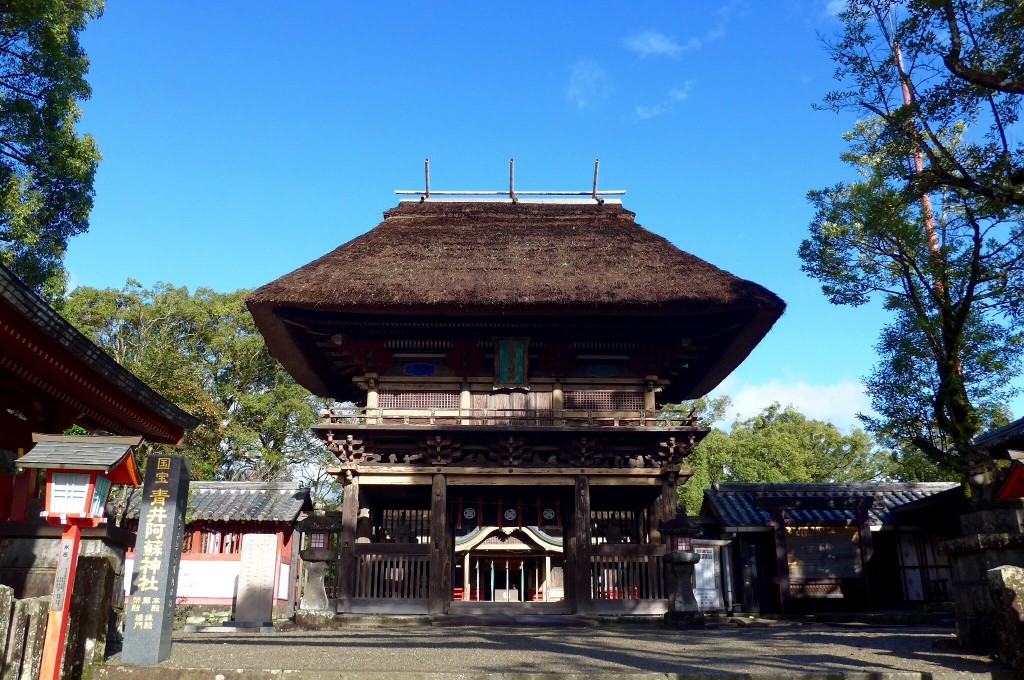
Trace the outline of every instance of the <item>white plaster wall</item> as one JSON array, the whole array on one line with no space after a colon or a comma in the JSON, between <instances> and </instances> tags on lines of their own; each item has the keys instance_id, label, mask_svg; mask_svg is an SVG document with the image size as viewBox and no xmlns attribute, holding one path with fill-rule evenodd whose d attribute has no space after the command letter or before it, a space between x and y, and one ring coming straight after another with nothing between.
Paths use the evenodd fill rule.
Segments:
<instances>
[{"instance_id":1,"label":"white plaster wall","mask_svg":"<svg viewBox=\"0 0 1024 680\"><path fill-rule=\"evenodd\" d=\"M289 599L290 573L290 564L286 563L282 563L280 567L280 572L278 586L277 599L287 600Z\"/></svg>"},{"instance_id":2,"label":"white plaster wall","mask_svg":"<svg viewBox=\"0 0 1024 680\"><path fill-rule=\"evenodd\" d=\"M225 598L230 599L235 597L241 563L237 560L182 560L179 569L179 577L176 596L194 598ZM134 559L126 559L124 588L126 597L129 593Z\"/></svg>"}]
</instances>

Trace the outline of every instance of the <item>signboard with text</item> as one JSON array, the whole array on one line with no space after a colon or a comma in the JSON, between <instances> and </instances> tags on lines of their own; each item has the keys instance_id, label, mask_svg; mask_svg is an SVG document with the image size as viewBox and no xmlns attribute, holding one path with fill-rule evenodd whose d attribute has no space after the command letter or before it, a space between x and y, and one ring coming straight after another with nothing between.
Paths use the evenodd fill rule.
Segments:
<instances>
[{"instance_id":1,"label":"signboard with text","mask_svg":"<svg viewBox=\"0 0 1024 680\"><path fill-rule=\"evenodd\" d=\"M182 456L153 454L147 460L129 599L127 604L124 642L121 664L142 666L155 665L170 656L178 572L183 540L190 474L190 462Z\"/></svg>"}]
</instances>

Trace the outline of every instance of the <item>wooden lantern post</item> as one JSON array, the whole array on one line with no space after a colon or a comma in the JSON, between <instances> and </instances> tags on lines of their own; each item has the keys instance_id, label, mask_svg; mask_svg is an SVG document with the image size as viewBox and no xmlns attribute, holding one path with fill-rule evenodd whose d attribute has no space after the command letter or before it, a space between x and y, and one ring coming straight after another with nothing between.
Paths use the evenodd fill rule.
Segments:
<instances>
[{"instance_id":1,"label":"wooden lantern post","mask_svg":"<svg viewBox=\"0 0 1024 680\"><path fill-rule=\"evenodd\" d=\"M94 528L106 523L105 506L112 484L139 486L139 472L134 457L134 450L142 441L141 437L104 437L45 435L34 434L35 448L16 462L16 466L28 469L48 469L45 510L40 513L50 525L62 527L61 540L39 676L43 680L60 680L82 532L83 528Z\"/></svg>"}]
</instances>

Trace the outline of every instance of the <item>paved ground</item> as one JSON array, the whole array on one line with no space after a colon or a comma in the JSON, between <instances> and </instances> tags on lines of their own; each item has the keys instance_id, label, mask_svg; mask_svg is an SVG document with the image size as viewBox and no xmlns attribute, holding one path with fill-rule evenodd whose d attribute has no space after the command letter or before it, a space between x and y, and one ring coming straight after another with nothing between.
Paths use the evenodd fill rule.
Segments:
<instances>
[{"instance_id":1,"label":"paved ground","mask_svg":"<svg viewBox=\"0 0 1024 680\"><path fill-rule=\"evenodd\" d=\"M644 675L743 674L779 676L834 673L851 677L891 677L895 673L917 678L953 674L1016 677L999 671L1004 667L984 656L962 652L955 646L952 627L831 625L782 622L741 627L726 625L701 629L669 630L650 624L603 626L559 626L399 625L393 622L325 631L290 631L271 634L194 633L176 635L171 658L160 666L169 670L189 668L340 672L330 677L389 677L393 674L427 674L420 677L508 677L512 674L567 674L585 678L611 674L629 678ZM171 672L163 677L216 677L216 673L195 676ZM158 677L151 668L134 677ZM114 655L107 663L117 666L119 657ZM98 677L127 677L116 672Z\"/></svg>"}]
</instances>

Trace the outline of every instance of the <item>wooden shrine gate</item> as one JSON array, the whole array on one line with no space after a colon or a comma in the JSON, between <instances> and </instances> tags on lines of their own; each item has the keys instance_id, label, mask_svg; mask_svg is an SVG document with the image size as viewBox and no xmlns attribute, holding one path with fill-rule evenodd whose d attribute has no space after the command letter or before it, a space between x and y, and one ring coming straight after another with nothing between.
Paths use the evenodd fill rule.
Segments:
<instances>
[{"instance_id":1,"label":"wooden shrine gate","mask_svg":"<svg viewBox=\"0 0 1024 680\"><path fill-rule=\"evenodd\" d=\"M642 486L643 494L607 483L621 476L597 474L593 500L589 476L572 475L572 484L553 485L549 474L544 485L481 485L479 475L449 485L445 475L434 473L421 478L406 471L400 493L394 486L380 483L386 475L365 473L348 484L345 497L351 505L359 498L358 521L351 534L342 533L339 544L341 555L334 569L338 577L335 592L339 613L417 614L430 613L475 613L511 611L563 614L579 612L657 614L667 610L662 559L666 552L654 523L661 512L662 487ZM422 483L408 485L410 477Z\"/></svg>"}]
</instances>

